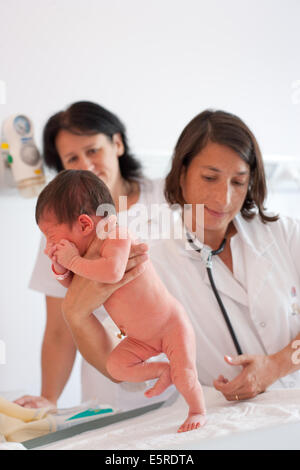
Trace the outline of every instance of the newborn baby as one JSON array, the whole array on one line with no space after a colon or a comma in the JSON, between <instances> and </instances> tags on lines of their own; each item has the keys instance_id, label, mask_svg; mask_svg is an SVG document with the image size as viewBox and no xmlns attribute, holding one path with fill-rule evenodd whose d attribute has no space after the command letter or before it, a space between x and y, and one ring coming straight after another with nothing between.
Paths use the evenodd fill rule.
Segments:
<instances>
[{"instance_id":1,"label":"newborn baby","mask_svg":"<svg viewBox=\"0 0 300 470\"><path fill-rule=\"evenodd\" d=\"M198 380L195 361L196 355L195 335L189 318L182 306L168 291L156 273L150 261L147 261L147 266L144 272L134 280L118 289L103 305L125 338L114 349L107 360L106 369L113 378L120 381L140 382L158 378L153 387L144 393L148 398L162 393L172 382L185 399L189 407L188 416L177 432L189 431L197 428L205 423L205 407L202 388ZM107 187L98 177L88 171L64 170L47 185L38 198L36 209L36 221L47 240L46 253L52 261L52 269L56 277L65 287L69 286L74 273L91 280L103 283L117 283L122 279L128 260L132 239L128 233L117 225L115 216L106 217L97 215L100 207L114 207L113 200ZM95 237L99 239L99 259L91 259L82 258ZM164 352L170 362L146 362L149 358L160 354Z\"/></svg>"}]
</instances>

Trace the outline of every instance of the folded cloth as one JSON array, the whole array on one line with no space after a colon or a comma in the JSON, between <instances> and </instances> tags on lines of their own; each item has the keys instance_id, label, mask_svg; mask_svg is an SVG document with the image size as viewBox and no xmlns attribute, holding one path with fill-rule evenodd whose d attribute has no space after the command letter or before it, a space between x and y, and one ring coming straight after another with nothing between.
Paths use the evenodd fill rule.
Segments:
<instances>
[{"instance_id":1,"label":"folded cloth","mask_svg":"<svg viewBox=\"0 0 300 470\"><path fill-rule=\"evenodd\" d=\"M56 423L54 417L49 414L49 408L31 409L22 407L5 399L0 396L0 442L21 442L56 431Z\"/></svg>"}]
</instances>

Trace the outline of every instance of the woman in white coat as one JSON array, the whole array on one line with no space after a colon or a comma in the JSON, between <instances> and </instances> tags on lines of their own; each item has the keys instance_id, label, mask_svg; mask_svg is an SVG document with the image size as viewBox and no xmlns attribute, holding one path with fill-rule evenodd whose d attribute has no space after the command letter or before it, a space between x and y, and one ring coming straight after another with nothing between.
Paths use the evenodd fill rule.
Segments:
<instances>
[{"instance_id":1,"label":"woman in white coat","mask_svg":"<svg viewBox=\"0 0 300 470\"><path fill-rule=\"evenodd\" d=\"M170 204L189 205L193 215L191 226L182 230L183 238L165 240L151 249L151 258L161 277L171 292L181 301L191 318L197 337L197 363L199 378L203 385L213 385L229 400L250 399L271 386L284 387L300 387L300 252L300 222L265 213L264 204L266 193L266 184L262 156L254 136L245 124L237 117L225 112L208 110L195 117L184 129L176 145L171 169L166 181L165 194ZM103 303L116 287L105 285L96 287L87 281L75 277L64 302L64 313L81 353L88 358L101 356L104 362L110 351L104 338L108 335L102 326L99 330L99 341L94 349L89 342L89 332L84 318L92 313L92 304ZM224 319L208 278L204 253L219 249L225 239L223 250L211 260L214 280L242 353L238 355L231 335ZM196 205L204 205L204 226L196 220ZM86 295L78 297L78 290L83 285ZM191 239L199 251L192 249L187 237Z\"/></svg>"}]
</instances>

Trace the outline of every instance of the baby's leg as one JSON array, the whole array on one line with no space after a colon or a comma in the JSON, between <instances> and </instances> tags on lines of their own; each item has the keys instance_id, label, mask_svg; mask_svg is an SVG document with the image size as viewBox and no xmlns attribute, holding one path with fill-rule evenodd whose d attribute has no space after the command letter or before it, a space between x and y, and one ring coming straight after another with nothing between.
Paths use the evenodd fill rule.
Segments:
<instances>
[{"instance_id":1,"label":"baby's leg","mask_svg":"<svg viewBox=\"0 0 300 470\"><path fill-rule=\"evenodd\" d=\"M188 417L180 427L177 432L191 431L190 430L196 429L205 424L206 420L205 416L206 412L204 398L202 388L199 382L195 363L196 357L196 348L194 330L188 325L186 326L181 323L171 330L163 341L164 346L163 349L170 361L171 379L177 389L184 397L189 407Z\"/></svg>"},{"instance_id":2,"label":"baby's leg","mask_svg":"<svg viewBox=\"0 0 300 470\"><path fill-rule=\"evenodd\" d=\"M151 389L144 394L149 397L160 394L171 384L170 373L170 367L168 363L164 362L145 362L148 358L158 355L160 352L148 345L130 338L126 337L112 352L108 358L106 366L110 375L117 380L133 382L143 382L152 379L159 378L154 387L156 387L156 393L151 394Z\"/></svg>"}]
</instances>

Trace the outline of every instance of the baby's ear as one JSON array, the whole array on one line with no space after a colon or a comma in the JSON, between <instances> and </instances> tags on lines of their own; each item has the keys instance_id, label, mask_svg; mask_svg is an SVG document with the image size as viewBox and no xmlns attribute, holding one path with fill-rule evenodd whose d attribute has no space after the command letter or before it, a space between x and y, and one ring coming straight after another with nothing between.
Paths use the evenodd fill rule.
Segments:
<instances>
[{"instance_id":1,"label":"baby's ear","mask_svg":"<svg viewBox=\"0 0 300 470\"><path fill-rule=\"evenodd\" d=\"M88 215L86 214L82 214L78 217L77 222L77 224L80 231L83 235L88 235L94 230L95 226L93 219Z\"/></svg>"}]
</instances>

